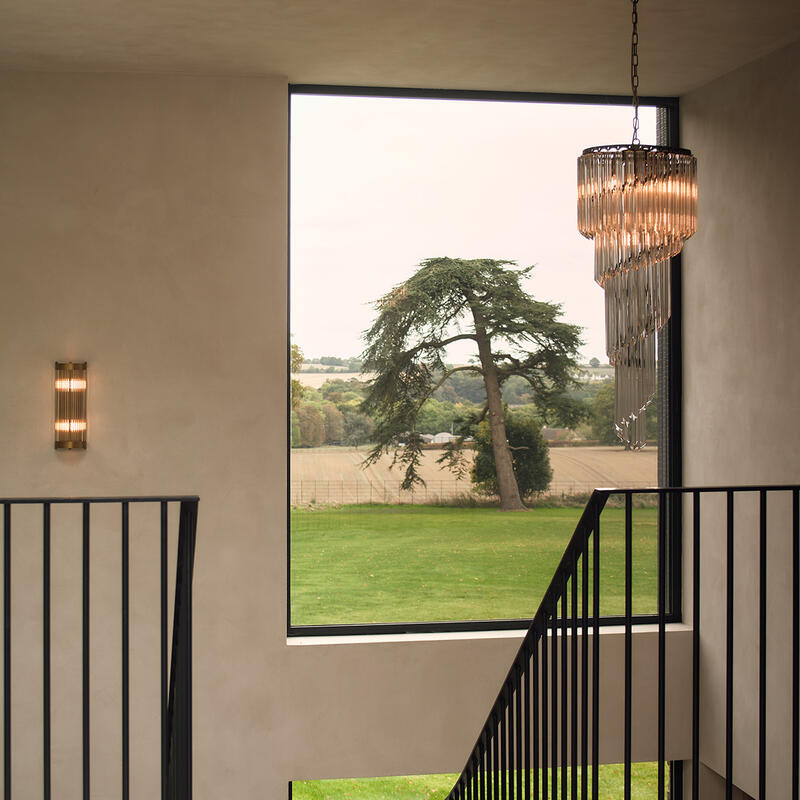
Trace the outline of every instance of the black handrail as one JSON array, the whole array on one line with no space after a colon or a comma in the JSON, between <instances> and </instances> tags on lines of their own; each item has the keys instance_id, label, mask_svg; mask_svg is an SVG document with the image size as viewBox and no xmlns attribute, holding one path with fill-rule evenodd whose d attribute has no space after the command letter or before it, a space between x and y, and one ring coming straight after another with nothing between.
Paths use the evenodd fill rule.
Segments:
<instances>
[{"instance_id":1,"label":"black handrail","mask_svg":"<svg viewBox=\"0 0 800 800\"><path fill-rule=\"evenodd\" d=\"M121 604L121 757L122 799L130 800L130 554L129 550L130 506L136 504L158 504L160 509L160 555L161 713L162 797L166 800L191 800L191 716L192 582L198 503L197 496L148 496L136 497L0 498L3 514L3 594L4 602L3 663L4 799L11 799L12 741L12 682L11 667L12 637L11 544L14 507L37 505L42 507L42 657L43 671L42 694L42 792L45 800L49 800L52 788L51 751L51 535L56 536L51 512L53 506L72 505L80 508L82 536L81 598L82 612L82 709L81 738L82 796L87 800L91 795L90 710L91 706L90 623L91 601L90 583L92 519L92 506L114 504L120 506ZM167 651L168 508L179 503L178 549L172 646L171 653ZM167 680L168 659L172 662Z\"/></svg>"},{"instance_id":2,"label":"black handrail","mask_svg":"<svg viewBox=\"0 0 800 800\"><path fill-rule=\"evenodd\" d=\"M765 797L766 778L767 538L767 499L773 493L792 494L792 671L791 774L792 800L798 800L798 746L800 742L800 494L800 485L768 485L626 489L599 489L592 493L541 603L511 665L461 773L447 800L597 799L599 787L600 555L600 515L612 494L624 499L624 660L624 799L630 800L632 783L632 585L633 497L644 494L658 495L660 505L669 499L674 536L679 534L682 497L691 496L693 672L692 699L692 797L698 798L700 726L701 497L705 494L725 494L726 567L725 770L726 798L733 796L734 551L735 497L743 493L757 493L759 500L759 723L753 746L759 750L758 796ZM660 525L657 546L658 671L657 722L658 799L664 799L667 571L666 531ZM593 694L589 704L589 681Z\"/></svg>"}]
</instances>

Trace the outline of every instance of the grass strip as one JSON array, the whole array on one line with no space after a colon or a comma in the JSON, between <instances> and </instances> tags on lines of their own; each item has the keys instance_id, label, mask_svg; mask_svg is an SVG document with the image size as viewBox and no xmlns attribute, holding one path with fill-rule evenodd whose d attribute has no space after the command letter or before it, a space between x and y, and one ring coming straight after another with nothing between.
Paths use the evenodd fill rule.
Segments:
<instances>
[{"instance_id":1,"label":"grass strip","mask_svg":"<svg viewBox=\"0 0 800 800\"><path fill-rule=\"evenodd\" d=\"M299 625L446 621L524 618L533 616L574 531L582 509L540 507L527 512L507 513L485 508L363 505L320 509L294 509L291 513L291 594L292 624ZM601 615L618 615L624 611L624 509L606 508L601 519ZM633 580L634 614L655 613L657 509L637 507L633 514Z\"/></svg>"},{"instance_id":2,"label":"grass strip","mask_svg":"<svg viewBox=\"0 0 800 800\"><path fill-rule=\"evenodd\" d=\"M385 778L324 780L292 782L292 800L350 800L354 797L363 800L443 800L454 785L457 775L422 775ZM631 800L650 800L657 795L657 764L653 762L632 764L631 775ZM623 795L624 785L624 765L620 764L600 765L598 793L600 800L619 800ZM665 784L668 779L668 770L665 770ZM589 787L591 795L591 774L589 775ZM552 780L552 773L548 773L548 780Z\"/></svg>"}]
</instances>

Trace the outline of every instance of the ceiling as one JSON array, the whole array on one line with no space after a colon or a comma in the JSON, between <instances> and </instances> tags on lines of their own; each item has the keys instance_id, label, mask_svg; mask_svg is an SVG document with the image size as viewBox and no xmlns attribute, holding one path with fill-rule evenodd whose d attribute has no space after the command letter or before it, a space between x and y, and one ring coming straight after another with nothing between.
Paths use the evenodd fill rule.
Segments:
<instances>
[{"instance_id":1,"label":"ceiling","mask_svg":"<svg viewBox=\"0 0 800 800\"><path fill-rule=\"evenodd\" d=\"M297 83L541 91L627 93L629 89L630 4L625 0L312 0L4 0L0 6L0 68L49 71L117 71L247 75L280 74ZM639 5L641 93L655 95L679 95L800 38L800 1L784 0L646 0Z\"/></svg>"}]
</instances>

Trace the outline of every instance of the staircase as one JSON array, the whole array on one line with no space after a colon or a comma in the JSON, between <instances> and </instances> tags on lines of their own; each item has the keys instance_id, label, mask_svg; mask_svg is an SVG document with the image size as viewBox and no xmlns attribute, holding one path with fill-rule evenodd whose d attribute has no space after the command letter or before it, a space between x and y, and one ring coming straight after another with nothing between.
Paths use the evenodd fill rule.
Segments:
<instances>
[{"instance_id":1,"label":"staircase","mask_svg":"<svg viewBox=\"0 0 800 800\"><path fill-rule=\"evenodd\" d=\"M699 797L707 792L694 765L709 764L723 777L725 798L740 797L738 786L753 797L798 798L800 618L800 515L798 486L727 487L595 490L588 503L448 800L520 800L534 798L597 800L600 790L599 766L621 745L625 800L631 798L634 744L634 708L635 642L648 623L657 630L656 680L647 700L654 703L655 750L649 759L658 762L657 798ZM646 496L658 502L656 614L634 615L634 506ZM622 625L624 640L621 704L622 724L618 742L602 741L609 727L602 715L610 710L600 684L606 643L601 633L610 624ZM602 511L611 503L624 506L623 574L610 577L602 570L608 546ZM686 596L689 602L682 615L691 622L690 680L676 687L677 662L668 653L682 616L681 601ZM686 741L667 750L668 737L687 720L669 718L667 694L682 693L691 723ZM620 617L601 616L601 587L624 595L624 614ZM792 663L788 682L768 685L768 677ZM681 587L683 562L687 567L691 586ZM751 604L758 609L754 626L746 612ZM690 760L686 777L681 762Z\"/></svg>"}]
</instances>

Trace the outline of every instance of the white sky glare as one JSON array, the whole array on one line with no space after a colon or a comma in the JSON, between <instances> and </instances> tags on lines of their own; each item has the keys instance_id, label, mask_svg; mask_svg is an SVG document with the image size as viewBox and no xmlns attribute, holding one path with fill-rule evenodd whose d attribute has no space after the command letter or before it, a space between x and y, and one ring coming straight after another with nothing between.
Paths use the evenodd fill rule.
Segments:
<instances>
[{"instance_id":1,"label":"white sky glare","mask_svg":"<svg viewBox=\"0 0 800 800\"><path fill-rule=\"evenodd\" d=\"M562 304L563 320L583 327L582 358L606 361L602 290L593 281L592 244L576 231L576 159L585 147L631 141L631 107L427 99L368 98L340 96L292 95L291 104L290 214L291 334L306 356L356 356L364 349L362 334L376 316L371 303L411 275L423 259L434 257L508 259L521 266L536 265L524 288L536 299ZM655 108L640 108L640 137L644 143L655 143ZM473 354L468 342L451 347L447 354L451 362L463 362Z\"/></svg>"}]
</instances>

